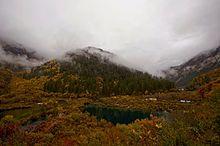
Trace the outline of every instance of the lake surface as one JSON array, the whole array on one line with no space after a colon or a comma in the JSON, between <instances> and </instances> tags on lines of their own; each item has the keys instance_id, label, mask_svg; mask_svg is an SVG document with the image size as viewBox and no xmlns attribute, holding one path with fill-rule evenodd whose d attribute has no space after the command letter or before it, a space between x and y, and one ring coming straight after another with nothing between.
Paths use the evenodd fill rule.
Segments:
<instances>
[{"instance_id":1,"label":"lake surface","mask_svg":"<svg viewBox=\"0 0 220 146\"><path fill-rule=\"evenodd\" d=\"M89 115L95 116L98 120L103 119L104 119L114 124L115 126L117 123L122 124L128 124L133 122L138 119L144 119L148 118L149 120L151 112L145 112L140 110L132 109L125 109L121 108L107 107L96 105L90 104L85 106L84 109L87 112L91 114Z\"/></svg>"}]
</instances>

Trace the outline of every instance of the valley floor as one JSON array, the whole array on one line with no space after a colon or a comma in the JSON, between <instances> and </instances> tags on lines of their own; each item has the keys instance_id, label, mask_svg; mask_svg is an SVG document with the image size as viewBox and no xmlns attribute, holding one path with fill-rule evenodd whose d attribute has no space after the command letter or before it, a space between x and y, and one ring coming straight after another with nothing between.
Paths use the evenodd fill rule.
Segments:
<instances>
[{"instance_id":1,"label":"valley floor","mask_svg":"<svg viewBox=\"0 0 220 146\"><path fill-rule=\"evenodd\" d=\"M36 79L27 80L13 76L9 86L10 90L7 94L0 95L0 145L62 145L66 146L71 145L101 145L105 146L128 145L187 145L220 145L220 87L217 83L210 92L207 92L203 98L195 91L178 91L158 93L146 95L136 96L129 95L125 96L116 96L101 98L77 98L72 94L47 93L42 90L42 84L45 79L44 77ZM126 124L119 124L108 122L108 118L113 119L113 122L121 117L129 117L135 112L143 116L142 112L150 114L145 118L138 119ZM84 108L89 105L94 107L89 114ZM105 119L100 118L98 119L95 117L105 117ZM128 119L124 119L121 121L128 121Z\"/></svg>"}]
</instances>

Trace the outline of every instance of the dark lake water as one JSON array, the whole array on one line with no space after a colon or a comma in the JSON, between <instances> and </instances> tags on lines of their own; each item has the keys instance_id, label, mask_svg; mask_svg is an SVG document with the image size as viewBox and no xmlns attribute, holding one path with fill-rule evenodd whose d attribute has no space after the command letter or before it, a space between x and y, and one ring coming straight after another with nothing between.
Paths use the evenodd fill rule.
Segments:
<instances>
[{"instance_id":1,"label":"dark lake water","mask_svg":"<svg viewBox=\"0 0 220 146\"><path fill-rule=\"evenodd\" d=\"M104 119L116 125L117 123L122 124L128 124L133 122L138 119L144 119L148 118L149 120L151 112L145 112L140 110L132 109L125 109L121 108L107 107L90 104L91 105L86 105L84 108L84 110L97 118L98 120L103 119Z\"/></svg>"},{"instance_id":2,"label":"dark lake water","mask_svg":"<svg viewBox=\"0 0 220 146\"><path fill-rule=\"evenodd\" d=\"M45 121L47 120L47 115L41 115L40 117L34 118L31 119L24 123L23 123L21 128L24 130L29 130L27 129L31 128L35 127L39 125Z\"/></svg>"}]
</instances>

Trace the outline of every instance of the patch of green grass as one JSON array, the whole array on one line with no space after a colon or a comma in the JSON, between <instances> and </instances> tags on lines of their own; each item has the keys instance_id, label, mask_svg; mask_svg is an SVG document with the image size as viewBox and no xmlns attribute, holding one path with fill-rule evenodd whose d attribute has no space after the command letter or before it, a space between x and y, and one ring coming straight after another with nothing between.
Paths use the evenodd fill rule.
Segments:
<instances>
[{"instance_id":1,"label":"patch of green grass","mask_svg":"<svg viewBox=\"0 0 220 146\"><path fill-rule=\"evenodd\" d=\"M32 116L41 112L42 112L42 109L40 108L36 108L38 107L35 108L21 109L12 110L4 112L4 115L12 115L16 121L18 121L24 118L29 118L27 117Z\"/></svg>"}]
</instances>

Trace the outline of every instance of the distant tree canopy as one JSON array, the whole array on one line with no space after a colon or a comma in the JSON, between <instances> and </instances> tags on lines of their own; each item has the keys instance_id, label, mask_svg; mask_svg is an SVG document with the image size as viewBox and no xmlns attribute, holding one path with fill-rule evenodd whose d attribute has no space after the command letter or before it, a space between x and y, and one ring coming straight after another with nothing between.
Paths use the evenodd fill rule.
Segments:
<instances>
[{"instance_id":1,"label":"distant tree canopy","mask_svg":"<svg viewBox=\"0 0 220 146\"><path fill-rule=\"evenodd\" d=\"M0 68L0 95L1 95L7 92L8 88L8 86L10 82L12 76L12 72L10 70L2 68Z\"/></svg>"},{"instance_id":2,"label":"distant tree canopy","mask_svg":"<svg viewBox=\"0 0 220 146\"><path fill-rule=\"evenodd\" d=\"M199 75L192 80L188 86L188 89L193 90L195 90L201 88L201 87L213 82L218 82L220 78L220 68L217 68L217 69L210 71L206 73L204 73L200 75Z\"/></svg>"},{"instance_id":3,"label":"distant tree canopy","mask_svg":"<svg viewBox=\"0 0 220 146\"><path fill-rule=\"evenodd\" d=\"M106 59L101 59L95 56L85 57L87 56L74 56L71 61L55 61L49 62L40 67L33 69L30 74L25 75L26 78L38 77L43 75L49 77L49 79L46 83L44 89L48 92L74 93L78 94L85 93L100 96L123 95L139 94L143 94L147 92L152 92L160 90L168 90L174 87L174 84L171 82L161 78L153 77L147 73L145 73L135 70L130 69L124 66L118 65L115 64Z\"/></svg>"}]
</instances>

